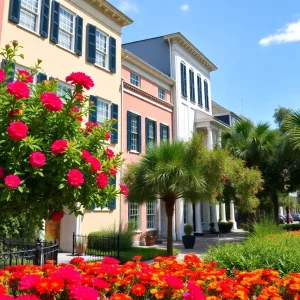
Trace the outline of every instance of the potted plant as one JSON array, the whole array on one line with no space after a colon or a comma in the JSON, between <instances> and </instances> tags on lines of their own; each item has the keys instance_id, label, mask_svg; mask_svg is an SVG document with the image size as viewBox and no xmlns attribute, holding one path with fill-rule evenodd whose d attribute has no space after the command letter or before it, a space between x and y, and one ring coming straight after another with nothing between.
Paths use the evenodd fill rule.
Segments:
<instances>
[{"instance_id":1,"label":"potted plant","mask_svg":"<svg viewBox=\"0 0 300 300\"><path fill-rule=\"evenodd\" d=\"M233 222L230 221L226 222L222 221L218 223L219 229L220 232L224 234L231 232L233 226Z\"/></svg>"},{"instance_id":2,"label":"potted plant","mask_svg":"<svg viewBox=\"0 0 300 300\"><path fill-rule=\"evenodd\" d=\"M212 233L216 233L216 230L214 226L215 226L214 222L210 222L209 225L210 229L209 227L209 232Z\"/></svg>"},{"instance_id":3,"label":"potted plant","mask_svg":"<svg viewBox=\"0 0 300 300\"><path fill-rule=\"evenodd\" d=\"M76 240L76 254L79 256L81 256L85 254L87 243L85 239L83 238L79 238L81 239Z\"/></svg>"},{"instance_id":4,"label":"potted plant","mask_svg":"<svg viewBox=\"0 0 300 300\"><path fill-rule=\"evenodd\" d=\"M195 237L193 234L192 236L193 228L191 225L187 224L184 227L184 231L185 235L181 237L183 238L182 239L185 249L193 249L195 242Z\"/></svg>"},{"instance_id":5,"label":"potted plant","mask_svg":"<svg viewBox=\"0 0 300 300\"><path fill-rule=\"evenodd\" d=\"M152 246L156 243L157 239L157 230L150 230L152 231L147 231L144 235L146 246Z\"/></svg>"}]
</instances>

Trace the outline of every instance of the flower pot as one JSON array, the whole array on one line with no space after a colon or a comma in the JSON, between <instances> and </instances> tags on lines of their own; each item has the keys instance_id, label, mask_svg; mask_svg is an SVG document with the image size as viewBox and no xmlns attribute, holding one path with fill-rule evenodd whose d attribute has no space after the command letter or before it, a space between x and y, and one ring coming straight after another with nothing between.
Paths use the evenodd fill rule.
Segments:
<instances>
[{"instance_id":1,"label":"flower pot","mask_svg":"<svg viewBox=\"0 0 300 300\"><path fill-rule=\"evenodd\" d=\"M219 231L224 234L231 232L233 226L233 222L220 222L218 223Z\"/></svg>"},{"instance_id":2,"label":"flower pot","mask_svg":"<svg viewBox=\"0 0 300 300\"><path fill-rule=\"evenodd\" d=\"M151 246L155 245L157 239L154 235L153 237L146 237L145 240L146 246Z\"/></svg>"},{"instance_id":3,"label":"flower pot","mask_svg":"<svg viewBox=\"0 0 300 300\"><path fill-rule=\"evenodd\" d=\"M84 255L86 250L86 246L84 245L76 245L76 252L77 256L81 256Z\"/></svg>"},{"instance_id":4,"label":"flower pot","mask_svg":"<svg viewBox=\"0 0 300 300\"><path fill-rule=\"evenodd\" d=\"M195 236L193 235L186 235L182 236L182 238L183 244L185 248L186 249L193 249L193 248L195 244Z\"/></svg>"}]
</instances>

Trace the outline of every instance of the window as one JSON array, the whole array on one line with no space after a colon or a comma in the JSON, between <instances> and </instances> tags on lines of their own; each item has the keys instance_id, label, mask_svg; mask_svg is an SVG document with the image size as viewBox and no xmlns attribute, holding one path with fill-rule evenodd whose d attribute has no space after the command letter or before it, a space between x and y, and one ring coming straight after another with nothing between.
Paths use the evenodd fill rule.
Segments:
<instances>
[{"instance_id":1,"label":"window","mask_svg":"<svg viewBox=\"0 0 300 300\"><path fill-rule=\"evenodd\" d=\"M139 87L140 86L139 77L139 76L133 73L131 73L130 76L130 83L135 86Z\"/></svg>"},{"instance_id":2,"label":"window","mask_svg":"<svg viewBox=\"0 0 300 300\"><path fill-rule=\"evenodd\" d=\"M193 70L190 69L189 71L190 87L190 100L193 102L195 102L195 91L194 78L194 74Z\"/></svg>"},{"instance_id":3,"label":"window","mask_svg":"<svg viewBox=\"0 0 300 300\"><path fill-rule=\"evenodd\" d=\"M56 94L59 97L63 97L67 95L67 92L69 92L73 90L73 87L72 86L62 82L58 82Z\"/></svg>"},{"instance_id":4,"label":"window","mask_svg":"<svg viewBox=\"0 0 300 300\"><path fill-rule=\"evenodd\" d=\"M17 78L17 75L19 70L24 70L30 73L31 73L31 69L26 67L20 66L22 65L15 64L14 80L18 79ZM36 73L33 77L33 84L36 84Z\"/></svg>"},{"instance_id":5,"label":"window","mask_svg":"<svg viewBox=\"0 0 300 300\"><path fill-rule=\"evenodd\" d=\"M96 56L95 63L100 66L106 68L107 68L107 36L98 30L96 32Z\"/></svg>"},{"instance_id":6,"label":"window","mask_svg":"<svg viewBox=\"0 0 300 300\"><path fill-rule=\"evenodd\" d=\"M197 81L198 97L198 105L202 107L203 106L202 95L202 81L200 75L198 75L197 77Z\"/></svg>"},{"instance_id":7,"label":"window","mask_svg":"<svg viewBox=\"0 0 300 300\"><path fill-rule=\"evenodd\" d=\"M155 229L156 227L156 202L148 202L146 203L147 221L147 229Z\"/></svg>"},{"instance_id":8,"label":"window","mask_svg":"<svg viewBox=\"0 0 300 300\"><path fill-rule=\"evenodd\" d=\"M209 100L208 87L208 83L205 79L204 84L204 90L205 102L205 106L206 110L208 110L209 111L210 109L209 104Z\"/></svg>"},{"instance_id":9,"label":"window","mask_svg":"<svg viewBox=\"0 0 300 300\"><path fill-rule=\"evenodd\" d=\"M131 120L131 150L136 151L138 151L138 117L136 115L132 115Z\"/></svg>"},{"instance_id":10,"label":"window","mask_svg":"<svg viewBox=\"0 0 300 300\"><path fill-rule=\"evenodd\" d=\"M169 126L166 125L162 123L160 123L160 140L163 141L169 141Z\"/></svg>"},{"instance_id":11,"label":"window","mask_svg":"<svg viewBox=\"0 0 300 300\"><path fill-rule=\"evenodd\" d=\"M140 153L142 148L141 145L141 139L142 135L141 130L141 116L133 113L131 111L127 111L127 149L128 151L132 151Z\"/></svg>"},{"instance_id":12,"label":"window","mask_svg":"<svg viewBox=\"0 0 300 300\"><path fill-rule=\"evenodd\" d=\"M39 0L21 0L20 20L20 25L24 26L26 28L35 32L37 32L39 23Z\"/></svg>"},{"instance_id":13,"label":"window","mask_svg":"<svg viewBox=\"0 0 300 300\"><path fill-rule=\"evenodd\" d=\"M163 135L162 133L163 140L168 140L168 130L167 126L164 126L163 129Z\"/></svg>"},{"instance_id":14,"label":"window","mask_svg":"<svg viewBox=\"0 0 300 300\"><path fill-rule=\"evenodd\" d=\"M108 102L98 99L97 102L97 120L99 123L103 123L107 120L109 119L109 108L110 106Z\"/></svg>"},{"instance_id":15,"label":"window","mask_svg":"<svg viewBox=\"0 0 300 300\"><path fill-rule=\"evenodd\" d=\"M165 92L162 88L158 88L158 98L163 99L161 100L165 100Z\"/></svg>"},{"instance_id":16,"label":"window","mask_svg":"<svg viewBox=\"0 0 300 300\"><path fill-rule=\"evenodd\" d=\"M182 61L181 66L181 93L183 97L187 97L187 88L186 71L186 66Z\"/></svg>"},{"instance_id":17,"label":"window","mask_svg":"<svg viewBox=\"0 0 300 300\"><path fill-rule=\"evenodd\" d=\"M74 15L61 6L60 5L59 16L59 29L58 44L67 49L72 50L73 50L74 46Z\"/></svg>"},{"instance_id":18,"label":"window","mask_svg":"<svg viewBox=\"0 0 300 300\"><path fill-rule=\"evenodd\" d=\"M139 229L140 225L140 219L139 208L139 204L135 203L129 203L129 222L131 222L136 225L135 226L136 229Z\"/></svg>"},{"instance_id":19,"label":"window","mask_svg":"<svg viewBox=\"0 0 300 300\"><path fill-rule=\"evenodd\" d=\"M155 138L154 131L154 123L153 121L149 121L149 142L154 142Z\"/></svg>"}]
</instances>

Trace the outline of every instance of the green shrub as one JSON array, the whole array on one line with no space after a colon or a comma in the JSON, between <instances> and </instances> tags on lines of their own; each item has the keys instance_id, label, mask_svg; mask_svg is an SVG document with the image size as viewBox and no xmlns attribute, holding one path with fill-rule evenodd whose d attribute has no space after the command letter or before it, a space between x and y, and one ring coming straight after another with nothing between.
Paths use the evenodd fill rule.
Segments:
<instances>
[{"instance_id":1,"label":"green shrub","mask_svg":"<svg viewBox=\"0 0 300 300\"><path fill-rule=\"evenodd\" d=\"M264 218L259 222L255 222L253 225L253 232L252 234L257 237L263 237L267 235L279 233L283 232L282 231L281 227L277 226L279 225L275 223L273 219L269 218Z\"/></svg>"},{"instance_id":2,"label":"green shrub","mask_svg":"<svg viewBox=\"0 0 300 300\"><path fill-rule=\"evenodd\" d=\"M226 234L224 233L229 233L231 230L233 226L233 222L223 222L225 221L221 222L218 223L219 229L220 232Z\"/></svg>"},{"instance_id":3,"label":"green shrub","mask_svg":"<svg viewBox=\"0 0 300 300\"><path fill-rule=\"evenodd\" d=\"M295 231L300 230L300 223L295 223L297 224L288 224L280 225L280 228L282 228L282 230L289 231Z\"/></svg>"},{"instance_id":4,"label":"green shrub","mask_svg":"<svg viewBox=\"0 0 300 300\"><path fill-rule=\"evenodd\" d=\"M187 224L184 226L184 231L185 235L189 235L187 236L191 235L193 231L193 227L191 225Z\"/></svg>"}]
</instances>

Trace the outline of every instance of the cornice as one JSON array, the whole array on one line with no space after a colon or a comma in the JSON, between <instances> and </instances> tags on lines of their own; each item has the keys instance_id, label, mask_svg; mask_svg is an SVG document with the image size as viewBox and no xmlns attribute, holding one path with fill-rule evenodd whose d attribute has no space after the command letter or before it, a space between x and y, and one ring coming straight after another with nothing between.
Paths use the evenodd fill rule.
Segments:
<instances>
[{"instance_id":1,"label":"cornice","mask_svg":"<svg viewBox=\"0 0 300 300\"><path fill-rule=\"evenodd\" d=\"M96 9L115 22L122 27L133 23L133 20L131 19L107 1L105 0L84 0L87 2L91 5L95 7Z\"/></svg>"},{"instance_id":2,"label":"cornice","mask_svg":"<svg viewBox=\"0 0 300 300\"><path fill-rule=\"evenodd\" d=\"M124 88L125 88L134 92L155 102L168 108L173 109L173 104L169 103L166 102L161 99L158 98L142 90L141 89L134 86L124 81Z\"/></svg>"}]
</instances>

